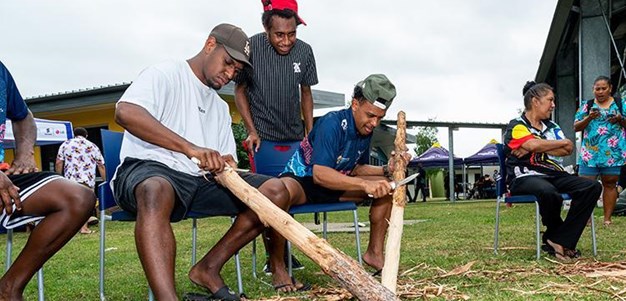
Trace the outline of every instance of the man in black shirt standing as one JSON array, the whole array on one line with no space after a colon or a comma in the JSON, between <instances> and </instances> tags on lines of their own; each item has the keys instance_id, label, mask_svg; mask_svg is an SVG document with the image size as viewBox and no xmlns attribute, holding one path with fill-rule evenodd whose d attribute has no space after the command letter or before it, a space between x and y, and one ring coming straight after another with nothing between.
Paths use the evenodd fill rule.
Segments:
<instances>
[{"instance_id":1,"label":"man in black shirt standing","mask_svg":"<svg viewBox=\"0 0 626 301\"><path fill-rule=\"evenodd\" d=\"M235 102L242 118L248 134L245 143L254 161L254 172L276 177L282 171L288 160L297 149L300 142L313 127L313 100L311 86L318 83L315 59L311 46L296 37L297 26L305 23L298 14L298 3L294 0L262 0L264 12L262 16L262 21L265 31L250 37L252 51L250 61L254 65L253 69L247 68L235 78ZM292 269L300 269L304 268L294 256L292 262ZM271 270L268 262L264 269L268 275Z\"/></svg>"}]
</instances>

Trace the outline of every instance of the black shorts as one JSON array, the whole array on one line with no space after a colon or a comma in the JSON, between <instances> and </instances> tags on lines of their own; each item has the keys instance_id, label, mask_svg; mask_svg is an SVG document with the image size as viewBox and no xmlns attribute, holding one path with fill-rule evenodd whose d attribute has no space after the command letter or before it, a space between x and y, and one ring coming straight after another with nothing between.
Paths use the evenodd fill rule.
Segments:
<instances>
[{"instance_id":1,"label":"black shorts","mask_svg":"<svg viewBox=\"0 0 626 301\"><path fill-rule=\"evenodd\" d=\"M314 203L335 203L340 201L339 198L346 192L344 191L334 190L326 188L322 186L315 184L312 177L301 177L297 176L292 173L285 173L280 175L280 177L289 177L295 179L301 186L304 192L307 197L307 202Z\"/></svg>"},{"instance_id":2,"label":"black shorts","mask_svg":"<svg viewBox=\"0 0 626 301\"><path fill-rule=\"evenodd\" d=\"M55 180L62 179L64 178L58 174L51 172L38 172L36 173L31 173L16 175L10 175L8 176L14 185L20 188L19 193L21 202L24 203L30 196L48 183ZM3 209L0 215L0 224L7 229L13 229L15 228L31 222L38 222L46 216L31 216L20 214L23 212L15 210L15 205L13 205L13 214L8 217Z\"/></svg>"},{"instance_id":3,"label":"black shorts","mask_svg":"<svg viewBox=\"0 0 626 301\"><path fill-rule=\"evenodd\" d=\"M152 177L160 177L166 180L172 185L176 196L175 205L170 217L172 222L183 220L189 211L209 216L222 216L235 215L247 208L242 202L225 187L217 183L210 174L206 179L202 176L194 176L174 170L159 162L151 160L142 160L134 158L126 158L122 164L117 170L114 182L114 193L117 204L124 210L136 215L137 209L134 191L136 186L145 180ZM250 173L239 173L243 180L255 188L259 187L272 177Z\"/></svg>"}]
</instances>

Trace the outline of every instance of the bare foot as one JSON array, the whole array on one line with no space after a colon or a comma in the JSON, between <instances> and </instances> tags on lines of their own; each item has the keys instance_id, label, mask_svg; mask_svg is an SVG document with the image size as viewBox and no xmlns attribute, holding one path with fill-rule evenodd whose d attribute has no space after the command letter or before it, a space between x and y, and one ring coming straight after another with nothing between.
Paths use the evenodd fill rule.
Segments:
<instances>
[{"instance_id":1,"label":"bare foot","mask_svg":"<svg viewBox=\"0 0 626 301\"><path fill-rule=\"evenodd\" d=\"M82 227L79 232L82 234L90 234L94 233L93 231L86 227Z\"/></svg>"},{"instance_id":2,"label":"bare foot","mask_svg":"<svg viewBox=\"0 0 626 301\"><path fill-rule=\"evenodd\" d=\"M566 263L570 263L575 259L571 257L566 254L566 249L562 246L559 244L552 242L549 238L546 242L555 250L555 257L559 262Z\"/></svg>"},{"instance_id":3,"label":"bare foot","mask_svg":"<svg viewBox=\"0 0 626 301\"><path fill-rule=\"evenodd\" d=\"M296 280L296 279L292 277L291 276L287 282L278 282L277 280L273 280L273 285L276 292L283 293L289 293L302 291L306 291L311 289L311 286L309 284L305 284Z\"/></svg>"},{"instance_id":4,"label":"bare foot","mask_svg":"<svg viewBox=\"0 0 626 301\"><path fill-rule=\"evenodd\" d=\"M294 277L290 277L285 269L280 270L276 270L272 271L272 284L274 288L277 292L286 293L295 292L300 291L307 290L307 285L297 281Z\"/></svg>"},{"instance_id":5,"label":"bare foot","mask_svg":"<svg viewBox=\"0 0 626 301\"><path fill-rule=\"evenodd\" d=\"M604 220L603 226L604 225L606 227L610 226L612 223L612 221L610 220Z\"/></svg>"},{"instance_id":6,"label":"bare foot","mask_svg":"<svg viewBox=\"0 0 626 301\"><path fill-rule=\"evenodd\" d=\"M367 252L365 253L364 253L362 258L364 263L378 271L382 269L384 265L384 258L380 257L381 258L375 258L375 256L371 255L371 254Z\"/></svg>"},{"instance_id":7,"label":"bare foot","mask_svg":"<svg viewBox=\"0 0 626 301\"><path fill-rule=\"evenodd\" d=\"M191 282L196 285L206 290L212 294L217 291L221 288L225 286L225 283L221 277L219 271L207 270L202 270L196 263L191 269L188 275Z\"/></svg>"}]
</instances>

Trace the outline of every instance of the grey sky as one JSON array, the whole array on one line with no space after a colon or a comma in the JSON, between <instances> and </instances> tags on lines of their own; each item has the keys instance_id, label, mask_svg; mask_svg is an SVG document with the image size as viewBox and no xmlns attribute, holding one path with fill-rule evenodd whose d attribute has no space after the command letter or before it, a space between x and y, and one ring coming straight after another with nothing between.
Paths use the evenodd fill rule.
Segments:
<instances>
[{"instance_id":1,"label":"grey sky","mask_svg":"<svg viewBox=\"0 0 626 301\"><path fill-rule=\"evenodd\" d=\"M408 0L381 1L365 0L299 0L300 15L309 25L298 27L298 37L312 45L316 56L320 83L313 88L343 93L348 97L354 84L371 73L384 73L397 85L398 95L386 118L394 120L399 109L405 111L409 120L426 120L431 117L443 121L486 122L508 122L522 106L521 89L526 80L534 78L557 1L535 0L442 0L438 1ZM0 4L0 27L3 35L0 44L0 58L11 71L23 95L27 97L131 81L144 67L168 59L186 59L198 53L212 27L225 21L239 26L250 36L262 30L260 18L262 9L260 0L205 1L83 0L32 1L2 0ZM455 155L470 156L492 138L499 138L499 130L461 130L455 133ZM440 128L442 145L447 146L447 131Z\"/></svg>"}]
</instances>

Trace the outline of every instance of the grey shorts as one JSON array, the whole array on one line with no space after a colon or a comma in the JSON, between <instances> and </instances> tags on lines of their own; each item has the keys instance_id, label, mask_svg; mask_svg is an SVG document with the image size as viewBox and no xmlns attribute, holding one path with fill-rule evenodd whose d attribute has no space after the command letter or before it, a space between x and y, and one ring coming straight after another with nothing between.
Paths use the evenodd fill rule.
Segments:
<instances>
[{"instance_id":1,"label":"grey shorts","mask_svg":"<svg viewBox=\"0 0 626 301\"><path fill-rule=\"evenodd\" d=\"M297 176L292 173L284 173L279 176L292 178L298 182L301 186L307 198L307 202L312 203L335 203L340 202L339 198L346 192L344 191L334 190L326 188L320 185L315 184L312 177L301 177Z\"/></svg>"},{"instance_id":2,"label":"grey shorts","mask_svg":"<svg viewBox=\"0 0 626 301\"><path fill-rule=\"evenodd\" d=\"M181 221L189 211L209 216L222 216L235 215L247 208L243 203L226 188L217 183L212 176L207 175L207 179L201 176L194 176L174 170L159 162L150 160L141 160L133 158L126 158L118 168L116 178L114 182L114 193L117 204L124 210L134 214L137 214L137 205L134 191L137 185L150 177L159 177L168 181L172 186L176 194L175 206L171 214L171 221ZM239 173L243 180L255 188L259 187L272 177L251 173Z\"/></svg>"}]
</instances>

